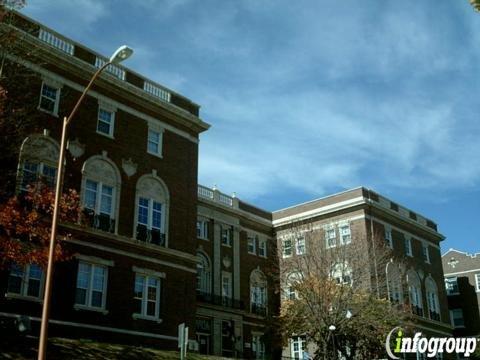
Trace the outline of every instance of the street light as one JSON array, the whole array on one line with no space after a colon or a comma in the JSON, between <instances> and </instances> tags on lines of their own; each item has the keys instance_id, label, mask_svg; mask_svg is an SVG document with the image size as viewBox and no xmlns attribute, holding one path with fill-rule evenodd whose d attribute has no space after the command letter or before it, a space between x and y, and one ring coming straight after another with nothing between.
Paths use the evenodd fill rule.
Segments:
<instances>
[{"instance_id":1,"label":"street light","mask_svg":"<svg viewBox=\"0 0 480 360\"><path fill-rule=\"evenodd\" d=\"M389 265L393 263L393 259L392 257L386 265L385 268L386 279L387 291L387 296L389 303L390 305L391 303L390 289L389 285L388 272Z\"/></svg>"},{"instance_id":2,"label":"street light","mask_svg":"<svg viewBox=\"0 0 480 360\"><path fill-rule=\"evenodd\" d=\"M59 204L61 196L63 181L63 176L66 135L67 127L70 122L77 111L80 105L96 79L110 64L117 64L131 56L134 51L125 44L117 49L106 63L95 72L87 86L84 90L74 107L69 116L63 118L63 122L60 149L56 179L56 184L54 205L52 219L51 231L48 262L46 276L45 290L43 302L42 316L39 343L38 360L42 360L46 359L46 353L48 334L48 324L52 283L52 277L54 261L54 255L58 216Z\"/></svg>"}]
</instances>

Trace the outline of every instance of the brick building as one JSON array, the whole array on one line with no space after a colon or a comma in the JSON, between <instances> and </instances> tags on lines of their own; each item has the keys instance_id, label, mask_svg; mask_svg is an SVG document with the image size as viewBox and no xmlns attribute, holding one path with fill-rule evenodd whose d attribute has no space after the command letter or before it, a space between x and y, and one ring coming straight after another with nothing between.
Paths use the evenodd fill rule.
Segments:
<instances>
[{"instance_id":1,"label":"brick building","mask_svg":"<svg viewBox=\"0 0 480 360\"><path fill-rule=\"evenodd\" d=\"M272 353L272 334L269 326L271 315L275 315L279 305L279 298L275 291L275 279L271 275L276 255L276 248L271 225L271 214L236 198L228 196L217 190L199 186L197 232L198 241L197 254L200 260L197 282L197 339L201 353L228 356L261 358Z\"/></svg>"},{"instance_id":2,"label":"brick building","mask_svg":"<svg viewBox=\"0 0 480 360\"><path fill-rule=\"evenodd\" d=\"M451 334L451 328L443 278L440 243L444 238L437 230L437 225L430 220L368 189L361 187L273 212L273 224L278 241L278 248L282 249L280 268L284 267L288 260L293 257L306 256L313 247L319 251L330 250L365 242L361 251L368 252L370 273L365 284L372 292L379 292L380 296L387 297L394 301L410 304L412 312L418 331L431 336L447 336ZM312 352L304 338L298 336L292 338L283 353L283 357L301 358L304 350ZM388 268L384 263L380 264L379 254L374 252L376 247L369 244L378 241L383 242L393 262ZM331 274L341 282L349 282L355 269L343 270L340 275ZM286 271L284 282L286 296L293 296L289 292L289 275ZM300 222L303 229L306 225L309 235L303 235L296 227ZM390 295L386 295L385 279L388 279ZM319 249L312 241L323 243Z\"/></svg>"},{"instance_id":3,"label":"brick building","mask_svg":"<svg viewBox=\"0 0 480 360\"><path fill-rule=\"evenodd\" d=\"M448 300L448 306L450 313L451 322L454 329L454 336L480 336L480 254L470 254L453 249L449 249L442 257L442 261L445 279L445 283Z\"/></svg>"},{"instance_id":4,"label":"brick building","mask_svg":"<svg viewBox=\"0 0 480 360\"><path fill-rule=\"evenodd\" d=\"M73 236L65 245L75 259L56 264L52 298L50 335L91 336L118 341L154 343L166 349L174 349L177 345L177 326L184 321L191 330L195 328L197 253L196 223L197 217L197 171L199 134L210 127L199 116L199 106L182 96L122 66L111 65L100 77L88 95L71 124L64 177L65 187L79 190L85 221L80 224L62 224ZM92 75L107 60L103 56L22 15L14 13L13 23L2 22L1 32L14 31L16 40L6 59L4 74L15 76L19 73L29 81L18 82L8 90L10 98L26 93L38 118L38 126L22 141L18 166L18 192L40 177L53 185L58 158L61 118L68 115ZM44 275L37 266L31 265L25 268L12 267L11 272L2 273L0 311L3 316L30 315L34 329L38 328L41 308Z\"/></svg>"}]
</instances>

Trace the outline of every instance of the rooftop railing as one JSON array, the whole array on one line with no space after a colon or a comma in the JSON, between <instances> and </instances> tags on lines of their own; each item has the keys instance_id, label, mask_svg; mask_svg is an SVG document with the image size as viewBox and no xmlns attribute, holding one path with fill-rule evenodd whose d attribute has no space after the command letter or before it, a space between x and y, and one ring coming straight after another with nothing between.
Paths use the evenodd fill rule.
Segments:
<instances>
[{"instance_id":1,"label":"rooftop railing","mask_svg":"<svg viewBox=\"0 0 480 360\"><path fill-rule=\"evenodd\" d=\"M236 197L227 195L221 192L215 188L211 189L202 185L198 185L198 197L210 200L221 204L225 206L234 208L238 208L238 200Z\"/></svg>"}]
</instances>

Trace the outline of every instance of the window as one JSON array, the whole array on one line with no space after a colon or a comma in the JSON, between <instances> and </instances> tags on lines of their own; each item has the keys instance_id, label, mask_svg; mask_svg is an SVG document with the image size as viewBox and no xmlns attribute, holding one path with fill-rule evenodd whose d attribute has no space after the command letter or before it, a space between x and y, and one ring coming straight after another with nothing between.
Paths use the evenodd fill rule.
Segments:
<instances>
[{"instance_id":1,"label":"window","mask_svg":"<svg viewBox=\"0 0 480 360\"><path fill-rule=\"evenodd\" d=\"M267 244L266 240L262 239L258 241L258 255L262 257L266 257L267 255Z\"/></svg>"},{"instance_id":2,"label":"window","mask_svg":"<svg viewBox=\"0 0 480 360\"><path fill-rule=\"evenodd\" d=\"M208 240L208 235L209 221L207 220L197 220L197 237L201 239Z\"/></svg>"},{"instance_id":3,"label":"window","mask_svg":"<svg viewBox=\"0 0 480 360\"><path fill-rule=\"evenodd\" d=\"M107 110L103 108L99 107L98 114L97 128L97 132L106 135L110 137L113 137L114 129L114 124L115 112Z\"/></svg>"},{"instance_id":4,"label":"window","mask_svg":"<svg viewBox=\"0 0 480 360\"><path fill-rule=\"evenodd\" d=\"M159 277L145 274L138 273L135 275L134 294L134 301L135 307L134 318L159 319L160 309L160 293L161 281Z\"/></svg>"},{"instance_id":5,"label":"window","mask_svg":"<svg viewBox=\"0 0 480 360\"><path fill-rule=\"evenodd\" d=\"M339 230L340 234L340 244L343 245L351 243L351 233L350 226L348 225L343 225L345 226L341 226Z\"/></svg>"},{"instance_id":6,"label":"window","mask_svg":"<svg viewBox=\"0 0 480 360\"><path fill-rule=\"evenodd\" d=\"M53 189L55 185L56 173L56 167L45 164L43 162L37 163L28 160L23 163L22 172L22 177L20 187L21 191L27 191L28 185L33 185L39 181L40 181L46 185L50 188Z\"/></svg>"},{"instance_id":7,"label":"window","mask_svg":"<svg viewBox=\"0 0 480 360\"><path fill-rule=\"evenodd\" d=\"M331 270L331 278L335 280L337 284L346 285L351 285L352 283L352 271L351 269L346 262L342 263L338 263L334 264Z\"/></svg>"},{"instance_id":8,"label":"window","mask_svg":"<svg viewBox=\"0 0 480 360\"><path fill-rule=\"evenodd\" d=\"M197 256L200 260L197 266L197 291L203 294L207 295L211 294L211 271L210 262L207 256L201 252L197 252Z\"/></svg>"},{"instance_id":9,"label":"window","mask_svg":"<svg viewBox=\"0 0 480 360\"><path fill-rule=\"evenodd\" d=\"M233 230L231 226L223 225L221 228L221 235L222 245L231 246L232 246L232 240Z\"/></svg>"},{"instance_id":10,"label":"window","mask_svg":"<svg viewBox=\"0 0 480 360\"><path fill-rule=\"evenodd\" d=\"M420 279L418 275L415 271L410 270L407 275L407 281L409 289L410 306L413 314L420 316L424 316L423 308L423 304Z\"/></svg>"},{"instance_id":11,"label":"window","mask_svg":"<svg viewBox=\"0 0 480 360\"><path fill-rule=\"evenodd\" d=\"M252 254L256 254L256 236L252 234L249 234L247 237L247 245L248 253Z\"/></svg>"},{"instance_id":12,"label":"window","mask_svg":"<svg viewBox=\"0 0 480 360\"><path fill-rule=\"evenodd\" d=\"M385 228L384 236L386 245L391 248L393 248L392 230L389 228Z\"/></svg>"},{"instance_id":13,"label":"window","mask_svg":"<svg viewBox=\"0 0 480 360\"><path fill-rule=\"evenodd\" d=\"M432 277L427 277L425 284L427 300L428 307L429 313L429 318L433 320L440 321L440 310L438 296L438 291L437 286L435 282Z\"/></svg>"},{"instance_id":14,"label":"window","mask_svg":"<svg viewBox=\"0 0 480 360\"><path fill-rule=\"evenodd\" d=\"M459 294L459 290L458 286L457 277L446 277L445 280L445 285L447 293L447 295L454 295Z\"/></svg>"},{"instance_id":15,"label":"window","mask_svg":"<svg viewBox=\"0 0 480 360\"><path fill-rule=\"evenodd\" d=\"M297 337L292 337L290 340L291 353L291 357L295 359L303 359L304 357L303 353L306 351L306 341L305 337L301 336L295 336Z\"/></svg>"},{"instance_id":16,"label":"window","mask_svg":"<svg viewBox=\"0 0 480 360\"><path fill-rule=\"evenodd\" d=\"M480 292L480 273L476 273L475 276L476 291L479 292Z\"/></svg>"},{"instance_id":17,"label":"window","mask_svg":"<svg viewBox=\"0 0 480 360\"><path fill-rule=\"evenodd\" d=\"M105 266L94 264L83 261L79 261L78 266L77 281L75 299L75 304L78 305L89 308L100 309L105 309L107 281L107 267Z\"/></svg>"},{"instance_id":18,"label":"window","mask_svg":"<svg viewBox=\"0 0 480 360\"><path fill-rule=\"evenodd\" d=\"M162 134L161 132L150 129L148 131L147 148L147 152L153 155L160 156L162 155Z\"/></svg>"},{"instance_id":19,"label":"window","mask_svg":"<svg viewBox=\"0 0 480 360\"><path fill-rule=\"evenodd\" d=\"M252 350L254 353L255 359L264 359L265 357L265 345L260 335L253 335L252 338Z\"/></svg>"},{"instance_id":20,"label":"window","mask_svg":"<svg viewBox=\"0 0 480 360\"><path fill-rule=\"evenodd\" d=\"M409 256L413 256L412 251L411 238L407 237L405 237L404 242L404 250L406 255Z\"/></svg>"},{"instance_id":21,"label":"window","mask_svg":"<svg viewBox=\"0 0 480 360\"><path fill-rule=\"evenodd\" d=\"M168 247L168 223L169 197L168 190L164 182L157 176L155 171L150 174L141 176L137 183L136 208L134 233L134 237L140 241L164 247Z\"/></svg>"},{"instance_id":22,"label":"window","mask_svg":"<svg viewBox=\"0 0 480 360\"><path fill-rule=\"evenodd\" d=\"M116 224L115 219L118 218L118 212L119 194L121 186L121 178L118 169L112 161L106 155L104 151L103 154L90 157L85 163L82 170L83 174L82 189L82 199L84 210L84 219L88 225L96 229L112 233L116 232Z\"/></svg>"},{"instance_id":23,"label":"window","mask_svg":"<svg viewBox=\"0 0 480 360\"><path fill-rule=\"evenodd\" d=\"M423 244L422 242L422 255L423 259L426 263L430 263L429 248L427 244Z\"/></svg>"},{"instance_id":24,"label":"window","mask_svg":"<svg viewBox=\"0 0 480 360\"><path fill-rule=\"evenodd\" d=\"M328 229L325 231L326 247L327 248L331 248L336 246L336 234L335 229L331 228L333 229Z\"/></svg>"},{"instance_id":25,"label":"window","mask_svg":"<svg viewBox=\"0 0 480 360\"><path fill-rule=\"evenodd\" d=\"M300 298L297 289L298 285L301 281L302 277L302 274L298 272L293 272L287 276L287 279L284 294L284 298L287 300L295 300Z\"/></svg>"},{"instance_id":26,"label":"window","mask_svg":"<svg viewBox=\"0 0 480 360\"><path fill-rule=\"evenodd\" d=\"M267 287L267 283L265 275L259 270L253 270L250 276L250 284L251 312L258 315L262 316L266 316L267 299L267 295L266 291Z\"/></svg>"},{"instance_id":27,"label":"window","mask_svg":"<svg viewBox=\"0 0 480 360\"><path fill-rule=\"evenodd\" d=\"M286 239L282 241L282 248L283 256L284 258L289 257L292 255L292 240L290 239Z\"/></svg>"},{"instance_id":28,"label":"window","mask_svg":"<svg viewBox=\"0 0 480 360\"><path fill-rule=\"evenodd\" d=\"M42 84L39 103L39 109L43 110L56 116L58 115L58 111L60 94L60 88L50 83L43 82Z\"/></svg>"},{"instance_id":29,"label":"window","mask_svg":"<svg viewBox=\"0 0 480 360\"><path fill-rule=\"evenodd\" d=\"M296 243L296 255L302 255L306 254L306 249L305 238L303 237L299 237L301 238L297 238Z\"/></svg>"},{"instance_id":30,"label":"window","mask_svg":"<svg viewBox=\"0 0 480 360\"><path fill-rule=\"evenodd\" d=\"M34 298L40 298L42 293L43 279L43 271L38 265L30 264L23 267L15 264L13 264L10 269L7 287L7 295L15 294L16 295Z\"/></svg>"},{"instance_id":31,"label":"window","mask_svg":"<svg viewBox=\"0 0 480 360\"><path fill-rule=\"evenodd\" d=\"M165 239L163 221L163 205L155 200L142 197L138 197L138 207L137 212L138 216L137 221L137 239L149 242L150 243L158 245L165 246Z\"/></svg>"},{"instance_id":32,"label":"window","mask_svg":"<svg viewBox=\"0 0 480 360\"><path fill-rule=\"evenodd\" d=\"M463 314L463 310L461 309L453 309L451 310L450 311L450 317L452 322L452 326L454 326L454 328L461 328L465 327L464 319Z\"/></svg>"},{"instance_id":33,"label":"window","mask_svg":"<svg viewBox=\"0 0 480 360\"><path fill-rule=\"evenodd\" d=\"M114 232L113 207L115 191L114 187L106 184L88 179L86 179L85 186L84 207L91 216L94 216L93 227L108 232Z\"/></svg>"},{"instance_id":34,"label":"window","mask_svg":"<svg viewBox=\"0 0 480 360\"><path fill-rule=\"evenodd\" d=\"M231 302L232 294L232 273L222 272L222 276L221 280L222 284L222 301L223 305L228 306L230 306L232 301Z\"/></svg>"}]
</instances>

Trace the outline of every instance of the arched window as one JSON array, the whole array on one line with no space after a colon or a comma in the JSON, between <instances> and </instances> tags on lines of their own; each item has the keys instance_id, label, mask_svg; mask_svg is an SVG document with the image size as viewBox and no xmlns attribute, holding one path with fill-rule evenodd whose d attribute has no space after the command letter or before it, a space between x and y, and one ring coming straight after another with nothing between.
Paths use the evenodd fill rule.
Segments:
<instances>
[{"instance_id":1,"label":"arched window","mask_svg":"<svg viewBox=\"0 0 480 360\"><path fill-rule=\"evenodd\" d=\"M440 321L440 312L438 296L438 289L436 283L430 275L425 281L425 285L429 315L430 319Z\"/></svg>"},{"instance_id":2,"label":"arched window","mask_svg":"<svg viewBox=\"0 0 480 360\"><path fill-rule=\"evenodd\" d=\"M294 300L299 299L299 294L296 288L296 285L302 281L303 276L301 272L296 271L291 273L287 275L284 291L284 299L289 300Z\"/></svg>"},{"instance_id":3,"label":"arched window","mask_svg":"<svg viewBox=\"0 0 480 360\"><path fill-rule=\"evenodd\" d=\"M82 169L82 201L85 215L90 226L97 229L108 232L117 232L118 222L114 220L118 218L118 211L121 183L121 178L119 170L113 162L104 153L102 156L93 156L86 160Z\"/></svg>"},{"instance_id":4,"label":"arched window","mask_svg":"<svg viewBox=\"0 0 480 360\"><path fill-rule=\"evenodd\" d=\"M394 263L390 264L389 263L388 272L389 298L391 302L401 304L404 302L402 284L402 279L399 268L398 268L397 264Z\"/></svg>"},{"instance_id":5,"label":"arched window","mask_svg":"<svg viewBox=\"0 0 480 360\"><path fill-rule=\"evenodd\" d=\"M423 304L420 278L416 272L412 270L410 270L407 275L407 282L409 290L410 303L411 307L413 313L419 316L424 316L423 308Z\"/></svg>"},{"instance_id":6,"label":"arched window","mask_svg":"<svg viewBox=\"0 0 480 360\"><path fill-rule=\"evenodd\" d=\"M168 246L168 224L169 202L169 196L168 189L164 182L155 173L144 175L138 180L136 190L135 232L135 238L139 240L161 246Z\"/></svg>"},{"instance_id":7,"label":"arched window","mask_svg":"<svg viewBox=\"0 0 480 360\"><path fill-rule=\"evenodd\" d=\"M267 283L265 275L258 269L252 271L250 278L250 283L251 305L251 312L261 316L265 316L267 311Z\"/></svg>"},{"instance_id":8,"label":"arched window","mask_svg":"<svg viewBox=\"0 0 480 360\"><path fill-rule=\"evenodd\" d=\"M19 191L26 191L29 185L34 185L40 181L53 189L55 185L56 174L59 154L59 147L58 143L46 134L35 134L26 138L22 144L20 151L19 167L18 171L19 187Z\"/></svg>"},{"instance_id":9,"label":"arched window","mask_svg":"<svg viewBox=\"0 0 480 360\"><path fill-rule=\"evenodd\" d=\"M349 266L347 262L342 262L344 263L336 263L332 266L331 273L331 278L335 280L338 284L341 284L352 285L352 270L350 266Z\"/></svg>"},{"instance_id":10,"label":"arched window","mask_svg":"<svg viewBox=\"0 0 480 360\"><path fill-rule=\"evenodd\" d=\"M197 254L199 261L197 264L197 291L199 296L210 297L211 293L211 268L210 261L207 255L200 251L198 251ZM207 300L209 299L204 299Z\"/></svg>"}]
</instances>

